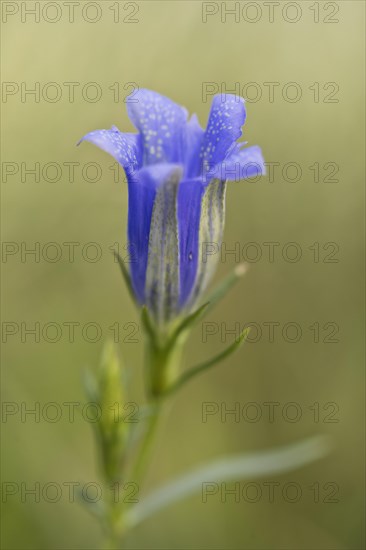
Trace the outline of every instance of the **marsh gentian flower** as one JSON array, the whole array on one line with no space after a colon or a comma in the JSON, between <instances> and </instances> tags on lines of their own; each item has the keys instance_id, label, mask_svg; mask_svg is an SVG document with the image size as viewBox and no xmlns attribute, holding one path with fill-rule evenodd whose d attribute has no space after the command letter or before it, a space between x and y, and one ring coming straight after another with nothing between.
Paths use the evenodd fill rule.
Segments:
<instances>
[{"instance_id":1,"label":"marsh gentian flower","mask_svg":"<svg viewBox=\"0 0 366 550\"><path fill-rule=\"evenodd\" d=\"M246 113L243 98L228 94L214 96L206 130L202 129L195 114L188 120L187 111L169 99L155 92L142 89L127 99L128 115L139 133L121 133L115 126L108 130L97 130L89 133L82 139L93 143L114 157L124 169L127 177L129 198L128 213L128 240L133 259L130 265L131 282L137 300L141 305L145 304L157 324L162 325L190 310L201 296L213 273L217 260L217 254L204 258L201 253L203 243L208 242L221 244L224 226L226 182L264 173L264 163L260 148L256 146L246 148L236 142L241 135Z\"/></svg>"}]
</instances>

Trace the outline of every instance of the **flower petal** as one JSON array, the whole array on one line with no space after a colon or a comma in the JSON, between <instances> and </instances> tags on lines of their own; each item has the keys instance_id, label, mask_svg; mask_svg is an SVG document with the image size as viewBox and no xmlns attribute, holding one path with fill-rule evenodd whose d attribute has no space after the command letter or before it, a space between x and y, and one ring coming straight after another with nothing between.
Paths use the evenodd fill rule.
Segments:
<instances>
[{"instance_id":1,"label":"flower petal","mask_svg":"<svg viewBox=\"0 0 366 550\"><path fill-rule=\"evenodd\" d=\"M246 114L243 98L229 94L220 94L214 97L209 117L207 128L205 133L200 155L204 170L207 171L211 169L217 164L223 161L230 149L238 138L243 134L241 128L245 122Z\"/></svg>"},{"instance_id":2,"label":"flower petal","mask_svg":"<svg viewBox=\"0 0 366 550\"><path fill-rule=\"evenodd\" d=\"M219 251L222 243L225 220L225 208L226 186L225 182L217 179L213 179L206 188L202 201L199 235L200 259L195 282L191 297L192 304L203 293L212 277L216 268L219 258Z\"/></svg>"},{"instance_id":3,"label":"flower petal","mask_svg":"<svg viewBox=\"0 0 366 550\"><path fill-rule=\"evenodd\" d=\"M160 164L144 168L134 174L134 176L128 180L129 199L128 214L128 237L131 261L130 268L132 285L138 300L143 305L146 300L145 289L147 268L148 264L149 244L151 225L154 203L159 187L164 184L177 169L177 165L165 164Z\"/></svg>"},{"instance_id":4,"label":"flower petal","mask_svg":"<svg viewBox=\"0 0 366 550\"><path fill-rule=\"evenodd\" d=\"M164 174L160 174L160 184L157 190L152 213L149 240L148 257L145 288L146 304L157 324L162 325L177 315L179 303L179 255L177 209L177 201L178 189L182 174L182 166L170 165L170 170Z\"/></svg>"},{"instance_id":5,"label":"flower petal","mask_svg":"<svg viewBox=\"0 0 366 550\"><path fill-rule=\"evenodd\" d=\"M164 96L152 91L144 89L140 89L127 99L127 108L130 119L142 135L143 157L143 161L144 165L159 163L163 162L172 163L182 162L183 158L183 150L184 130L187 118L187 113L185 109Z\"/></svg>"},{"instance_id":6,"label":"flower petal","mask_svg":"<svg viewBox=\"0 0 366 550\"><path fill-rule=\"evenodd\" d=\"M201 215L201 204L203 195L205 190L205 186L201 178L183 180L180 184L178 195L178 217L179 237L180 259L180 305L183 306L189 297L195 280L198 267L199 257L199 231Z\"/></svg>"},{"instance_id":7,"label":"flower petal","mask_svg":"<svg viewBox=\"0 0 366 550\"><path fill-rule=\"evenodd\" d=\"M260 146L253 146L242 149L238 146L233 152L229 154L227 158L221 163L217 164L209 174L209 178L216 178L227 181L239 181L246 178L262 175L266 173L263 155Z\"/></svg>"},{"instance_id":8,"label":"flower petal","mask_svg":"<svg viewBox=\"0 0 366 550\"><path fill-rule=\"evenodd\" d=\"M205 132L200 125L197 117L194 113L186 125L186 149L184 165L185 163L185 176L187 179L194 178L200 174L201 163L200 152Z\"/></svg>"},{"instance_id":9,"label":"flower petal","mask_svg":"<svg viewBox=\"0 0 366 550\"><path fill-rule=\"evenodd\" d=\"M214 179L206 186L201 179L186 181L181 184L179 199L179 209L181 269L181 305L191 309L200 296L206 288L215 270L219 257L218 253L222 242L225 218L225 203L226 185L224 181ZM184 215L188 215L188 219L184 221ZM184 190L187 192L183 196Z\"/></svg>"},{"instance_id":10,"label":"flower petal","mask_svg":"<svg viewBox=\"0 0 366 550\"><path fill-rule=\"evenodd\" d=\"M115 158L127 172L131 173L133 171L138 169L141 165L140 138L138 134L126 133L122 133L114 126L109 130L95 130L85 135L79 142L78 145L83 141L88 141L94 144Z\"/></svg>"}]
</instances>

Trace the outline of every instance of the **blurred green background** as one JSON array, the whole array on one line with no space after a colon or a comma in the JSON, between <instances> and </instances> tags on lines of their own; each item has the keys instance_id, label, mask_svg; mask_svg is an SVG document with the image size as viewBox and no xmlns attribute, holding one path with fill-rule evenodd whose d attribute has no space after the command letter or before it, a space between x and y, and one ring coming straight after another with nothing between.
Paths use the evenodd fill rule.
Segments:
<instances>
[{"instance_id":1,"label":"blurred green background","mask_svg":"<svg viewBox=\"0 0 366 550\"><path fill-rule=\"evenodd\" d=\"M66 402L87 402L80 382L84 366L97 367L103 341L113 334L109 328L119 322L121 352L131 381L129 400L141 403L143 395L141 330L134 335L137 343L125 341L131 330L125 323L140 323L109 249L116 241L124 250L128 195L125 184L113 182L112 159L88 143L76 149L75 144L88 131L116 124L121 131L133 131L123 100L132 89L129 83L161 92L196 113L205 125L210 103L201 99L205 81L230 92L238 85L254 98L254 90L263 92L258 101L248 102L244 139L262 147L266 161L280 163L274 178L232 183L228 190L225 240L228 249L256 242L263 254L227 299L209 317L218 331L204 342L199 326L190 341L186 368L221 350L234 337L223 333L221 323L229 329L250 322L259 324L263 332L257 343L249 343L224 364L187 386L176 398L160 435L147 483L150 488L194 465L225 454L284 445L315 434L331 434L335 448L327 458L292 473L257 480L264 493L257 503L213 497L203 504L200 494L161 512L132 532L126 544L130 548L353 550L364 548L364 515L363 230L364 106L363 2L300 2L301 16L295 24L288 21L297 15L284 1L279 4L270 23L266 2L240 3L239 21L223 14L220 2L205 8L199 1L96 2L81 15L87 2L77 3L73 24L64 2L53 2L37 23L21 9L34 7L34 2L4 2L2 30L3 130L2 235L7 254L3 255L2 317L3 339L2 401L32 408L52 402L62 407L62 418L54 423L17 413L3 417L2 481L18 483L19 493L2 497L2 548L7 549L65 549L98 548L103 537L96 521L76 503L69 503L66 489L58 503L21 497L21 488L53 483L98 481L92 430L79 411L73 424L67 418ZM202 423L203 402L217 402L220 410L255 402L263 414L257 422L214 415ZM53 343L26 334L20 325L45 327L50 321L64 328L60 340ZM297 503L286 502L280 491L287 482L300 484L302 495ZM103 335L96 343L86 341L80 329L88 323L99 323ZM81 248L92 241L101 246L102 257L94 263L82 257ZM287 322L297 322L302 332L299 342L289 343L281 332ZM288 242L297 242L302 258L293 263L284 259L281 252ZM238 258L228 255L220 260L216 282L237 265ZM295 82L303 97L293 103L281 95L288 82ZM92 183L93 169L83 178L82 168L94 161L103 169L100 180ZM299 163L303 176L296 182L291 169L284 177L281 170L289 162ZM279 495L270 503L263 482L279 482ZM287 403L295 403L302 415L296 423L286 419ZM43 246L56 241L63 251L59 261L46 261L56 250ZM45 250L45 257L20 256L23 247ZM39 162L41 170L39 181L21 171ZM267 418L265 402L279 402L273 423ZM325 502L330 482L338 486L337 502ZM21 96L21 87L33 88L38 81L41 96ZM77 322L74 342L69 342L66 322ZM98 102L87 101L93 94L92 81L103 91ZM77 243L74 262L69 261L66 242ZM53 81L62 94L57 102L48 101L57 88L43 87ZM273 343L268 340L268 322L278 323ZM67 82L77 82L74 102L69 101ZM324 248L330 241L339 247L333 262L326 261L333 248ZM41 176L50 161L62 169L59 178L53 169ZM269 261L267 242L276 242L274 261ZM310 485L320 484L320 502L315 502ZM276 82L274 101L268 99L268 82ZM76 163L73 182L64 163ZM337 324L336 342L325 341ZM314 340L314 324L319 322L319 343ZM314 179L314 163L319 163L319 182ZM202 9L216 13L202 20ZM314 261L314 249L319 245L319 261ZM87 22L101 13L100 21ZM120 22L114 23L118 7ZM334 166L338 171L329 182ZM113 95L119 88L119 102Z\"/></svg>"}]
</instances>

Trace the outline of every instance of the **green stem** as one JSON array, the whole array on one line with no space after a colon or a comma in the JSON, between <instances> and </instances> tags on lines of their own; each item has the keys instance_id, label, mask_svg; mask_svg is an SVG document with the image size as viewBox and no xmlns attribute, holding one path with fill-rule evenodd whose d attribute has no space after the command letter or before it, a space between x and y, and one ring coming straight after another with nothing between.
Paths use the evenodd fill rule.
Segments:
<instances>
[{"instance_id":1,"label":"green stem","mask_svg":"<svg viewBox=\"0 0 366 550\"><path fill-rule=\"evenodd\" d=\"M157 400L151 403L149 416L147 417L145 431L140 449L134 466L131 475L130 480L136 483L140 489L144 474L146 473L148 461L150 455L155 433L159 418L161 409L161 402ZM115 502L112 498L109 504L109 512L106 519L107 523L107 531L108 535L103 546L103 550L117 550L121 548L123 537L125 533L123 526L124 509L125 507L123 502Z\"/></svg>"},{"instance_id":2,"label":"green stem","mask_svg":"<svg viewBox=\"0 0 366 550\"><path fill-rule=\"evenodd\" d=\"M143 477L146 472L146 467L148 459L150 455L151 450L158 422L161 410L161 403L158 401L154 401L151 405L151 411L147 421L146 431L145 432L143 442L132 473L132 480L139 484L142 482Z\"/></svg>"},{"instance_id":3,"label":"green stem","mask_svg":"<svg viewBox=\"0 0 366 550\"><path fill-rule=\"evenodd\" d=\"M119 532L118 534L110 533L105 542L102 548L104 550L119 550L121 547L121 542Z\"/></svg>"},{"instance_id":4,"label":"green stem","mask_svg":"<svg viewBox=\"0 0 366 550\"><path fill-rule=\"evenodd\" d=\"M111 503L108 516L106 519L106 523L107 533L106 539L102 547L103 550L119 550L122 546L122 538L123 534L120 526L121 510L117 503Z\"/></svg>"},{"instance_id":5,"label":"green stem","mask_svg":"<svg viewBox=\"0 0 366 550\"><path fill-rule=\"evenodd\" d=\"M162 342L160 336L156 334L150 326L150 322L146 310L142 312L147 334L146 366L147 382L147 391L149 398L147 405L148 413L142 426L143 431L136 459L129 473L124 471L121 480L136 483L139 493L145 475L147 471L154 439L164 400L164 391L176 380L182 347L186 336L178 332L172 343L168 340ZM122 539L126 532L127 527L124 522L127 503L114 501L112 497L108 504L108 510L105 518L108 536L104 549L116 550L122 543ZM111 476L106 470L107 479Z\"/></svg>"}]
</instances>

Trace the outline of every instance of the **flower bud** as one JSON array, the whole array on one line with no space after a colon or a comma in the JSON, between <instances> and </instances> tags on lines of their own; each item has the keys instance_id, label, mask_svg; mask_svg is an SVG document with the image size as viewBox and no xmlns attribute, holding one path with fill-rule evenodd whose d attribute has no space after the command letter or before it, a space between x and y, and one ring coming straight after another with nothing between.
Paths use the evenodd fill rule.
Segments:
<instances>
[{"instance_id":1,"label":"flower bud","mask_svg":"<svg viewBox=\"0 0 366 550\"><path fill-rule=\"evenodd\" d=\"M103 351L99 370L97 383L98 389L97 389L99 404L101 411L101 415L97 426L98 434L102 444L102 463L104 471L108 480L115 481L119 479L121 468L124 458L129 431L129 424L124 422L123 412L124 394L123 374L120 363L114 344L110 341L105 344Z\"/></svg>"}]
</instances>

